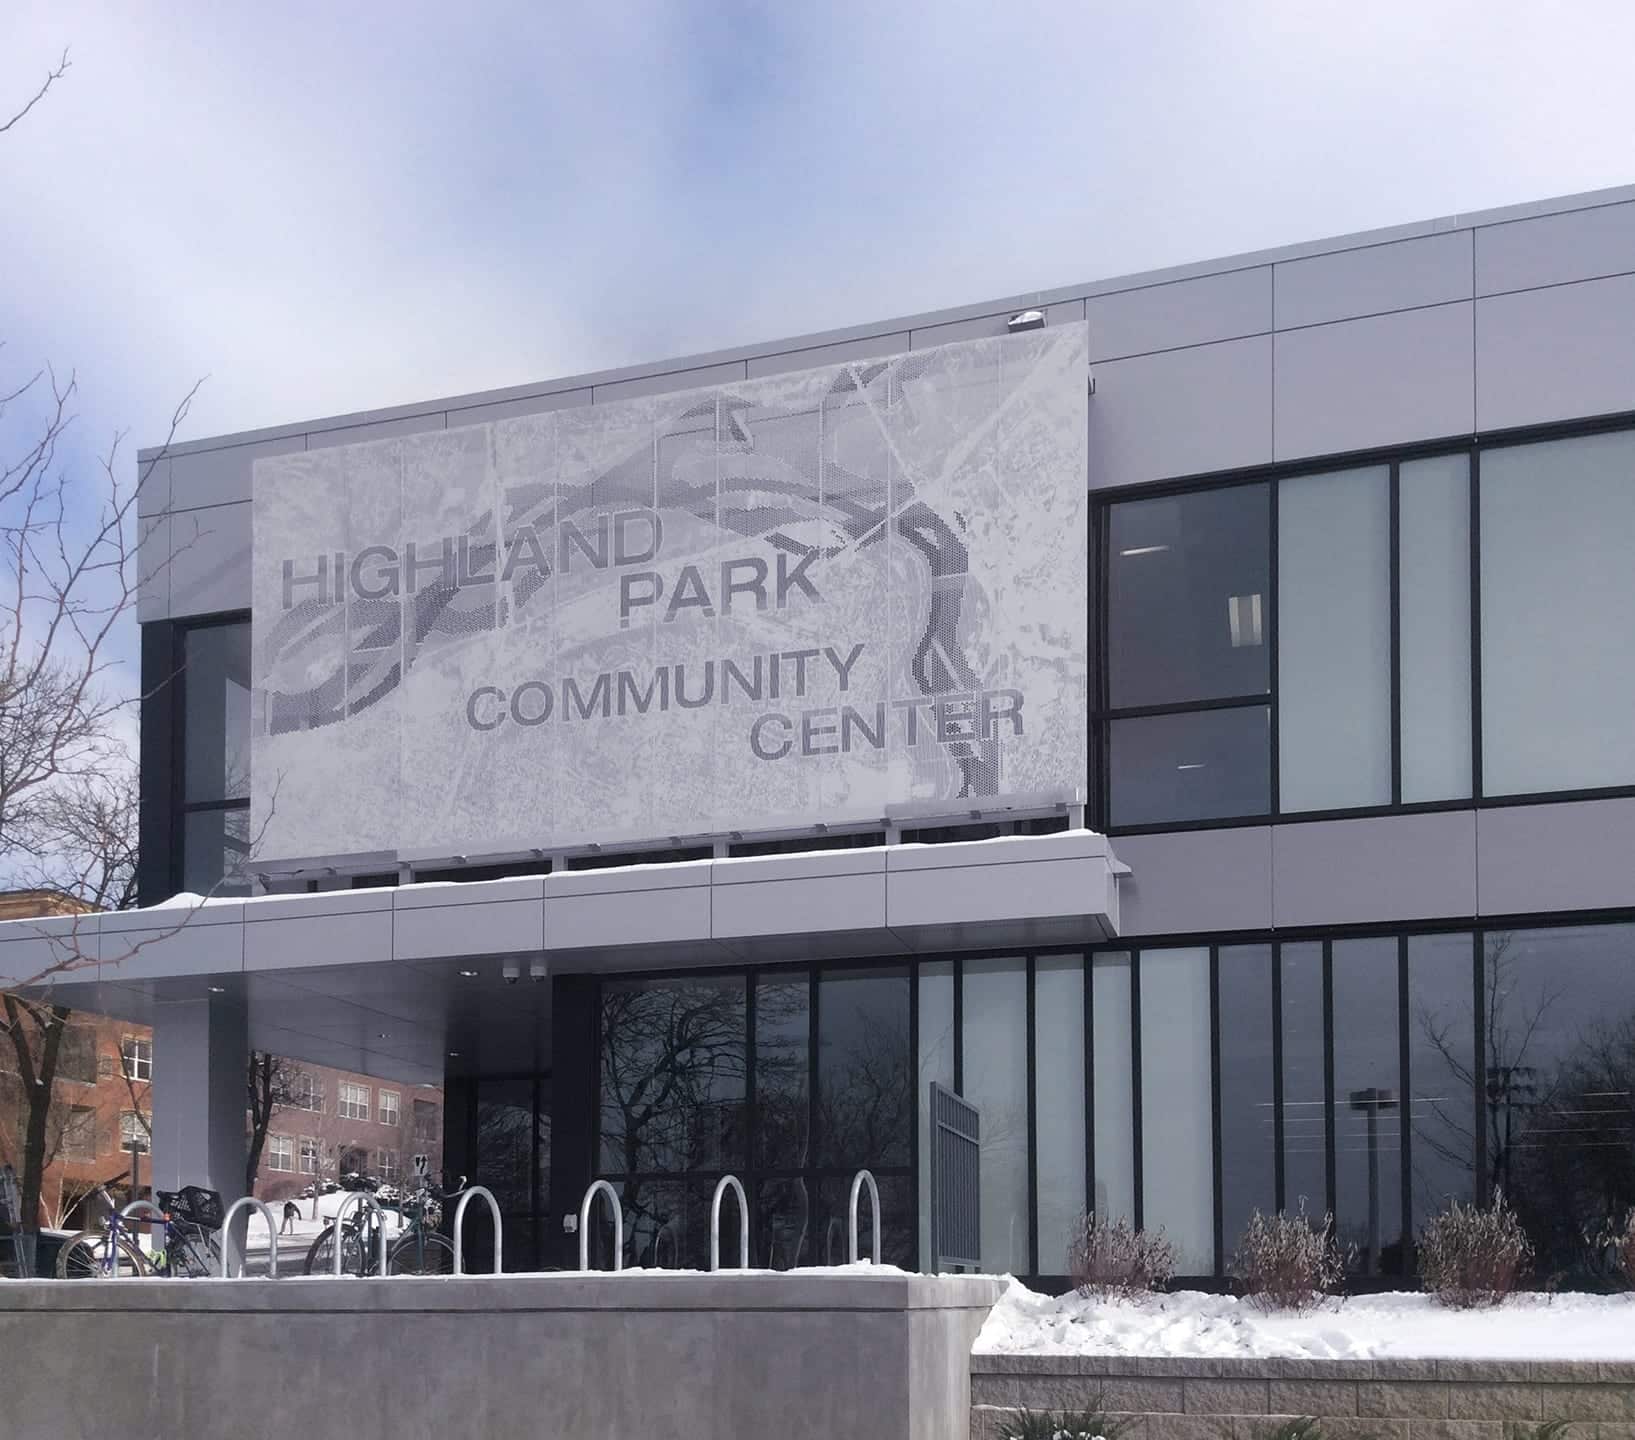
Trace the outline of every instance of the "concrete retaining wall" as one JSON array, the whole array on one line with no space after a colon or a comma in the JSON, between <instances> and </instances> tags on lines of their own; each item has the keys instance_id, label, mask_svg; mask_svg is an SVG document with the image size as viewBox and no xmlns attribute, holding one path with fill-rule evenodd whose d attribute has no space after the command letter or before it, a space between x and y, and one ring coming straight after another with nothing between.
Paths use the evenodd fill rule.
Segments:
<instances>
[{"instance_id":1,"label":"concrete retaining wall","mask_svg":"<svg viewBox=\"0 0 1635 1440\"><path fill-rule=\"evenodd\" d=\"M1262 1440L1293 1416L1321 1418L1324 1440L1512 1440L1514 1421L1532 1425L1555 1418L1571 1421L1564 1440L1635 1440L1635 1363L1406 1359L1372 1361L1157 1359L1110 1357L1005 1356L984 1354L972 1357L972 1436L977 1440L997 1436L999 1421L1019 1408L1097 1410L1131 1421L1121 1440Z\"/></svg>"},{"instance_id":2,"label":"concrete retaining wall","mask_svg":"<svg viewBox=\"0 0 1635 1440\"><path fill-rule=\"evenodd\" d=\"M969 1431L969 1350L1001 1286L992 1279L901 1274L634 1274L332 1280L0 1282L0 1435L30 1440L104 1440L113 1435L209 1436L211 1440L426 1440L638 1436L661 1440L873 1436L953 1440Z\"/></svg>"}]
</instances>

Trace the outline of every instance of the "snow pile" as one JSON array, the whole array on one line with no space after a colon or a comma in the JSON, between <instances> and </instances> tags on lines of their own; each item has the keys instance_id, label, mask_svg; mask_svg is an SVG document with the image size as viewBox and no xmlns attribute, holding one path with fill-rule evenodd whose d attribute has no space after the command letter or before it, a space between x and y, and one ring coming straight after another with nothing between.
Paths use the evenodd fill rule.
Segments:
<instances>
[{"instance_id":1,"label":"snow pile","mask_svg":"<svg viewBox=\"0 0 1635 1440\"><path fill-rule=\"evenodd\" d=\"M1095 1301L1072 1294L1059 1298L1039 1295L1009 1277L1006 1293L990 1315L974 1348L978 1353L1110 1355L1153 1357L1327 1358L1422 1357L1561 1360L1635 1360L1635 1295L1523 1294L1497 1310L1451 1311L1419 1293L1393 1293L1336 1299L1305 1315L1268 1314L1235 1297L1184 1291L1127 1301Z\"/></svg>"}]
</instances>

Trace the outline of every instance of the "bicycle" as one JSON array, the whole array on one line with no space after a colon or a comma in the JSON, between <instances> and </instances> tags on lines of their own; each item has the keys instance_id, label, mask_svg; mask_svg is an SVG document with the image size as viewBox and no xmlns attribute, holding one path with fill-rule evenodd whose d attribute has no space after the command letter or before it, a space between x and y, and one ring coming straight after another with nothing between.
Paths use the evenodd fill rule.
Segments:
<instances>
[{"instance_id":1,"label":"bicycle","mask_svg":"<svg viewBox=\"0 0 1635 1440\"><path fill-rule=\"evenodd\" d=\"M387 1252L386 1274L404 1276L449 1274L453 1267L453 1243L439 1232L443 1203L459 1198L468 1184L464 1175L453 1189L441 1194L433 1191L428 1174L417 1174L415 1187L398 1211L407 1224ZM341 1222L341 1270L344 1275L363 1277L379 1274L380 1227L384 1222L384 1214L380 1209L364 1207ZM314 1240L305 1259L305 1275L332 1275L334 1267L335 1225L331 1222Z\"/></svg>"},{"instance_id":2,"label":"bicycle","mask_svg":"<svg viewBox=\"0 0 1635 1440\"><path fill-rule=\"evenodd\" d=\"M60 1248L55 1271L59 1279L130 1277L197 1278L220 1273L221 1253L216 1233L224 1216L219 1192L190 1185L177 1192L159 1192L141 1217L125 1217L105 1187L98 1186L94 1192L110 1207L105 1228L80 1232ZM137 1240L139 1227L163 1224L162 1244L145 1251Z\"/></svg>"}]
</instances>

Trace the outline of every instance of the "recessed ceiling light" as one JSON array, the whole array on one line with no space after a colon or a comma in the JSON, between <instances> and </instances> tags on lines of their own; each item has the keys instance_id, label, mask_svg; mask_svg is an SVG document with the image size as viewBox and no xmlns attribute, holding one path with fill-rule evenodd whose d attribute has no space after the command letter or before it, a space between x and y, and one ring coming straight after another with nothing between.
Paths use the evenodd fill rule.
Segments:
<instances>
[{"instance_id":1,"label":"recessed ceiling light","mask_svg":"<svg viewBox=\"0 0 1635 1440\"><path fill-rule=\"evenodd\" d=\"M207 987L211 994L222 994L226 993L225 987L217 985L211 985Z\"/></svg>"},{"instance_id":2,"label":"recessed ceiling light","mask_svg":"<svg viewBox=\"0 0 1635 1440\"><path fill-rule=\"evenodd\" d=\"M463 978L476 978L479 973L476 969L463 968L458 971L459 976Z\"/></svg>"},{"instance_id":3,"label":"recessed ceiling light","mask_svg":"<svg viewBox=\"0 0 1635 1440\"><path fill-rule=\"evenodd\" d=\"M1166 544L1160 544L1127 548L1121 549L1119 553L1121 557L1133 557L1166 552L1172 547Z\"/></svg>"},{"instance_id":4,"label":"recessed ceiling light","mask_svg":"<svg viewBox=\"0 0 1635 1440\"><path fill-rule=\"evenodd\" d=\"M451 1050L447 1052L447 1058L459 1058L460 1054L457 1050Z\"/></svg>"},{"instance_id":5,"label":"recessed ceiling light","mask_svg":"<svg viewBox=\"0 0 1635 1440\"><path fill-rule=\"evenodd\" d=\"M1206 767L1204 762L1178 764L1175 768L1179 771L1188 771L1201 769Z\"/></svg>"}]
</instances>

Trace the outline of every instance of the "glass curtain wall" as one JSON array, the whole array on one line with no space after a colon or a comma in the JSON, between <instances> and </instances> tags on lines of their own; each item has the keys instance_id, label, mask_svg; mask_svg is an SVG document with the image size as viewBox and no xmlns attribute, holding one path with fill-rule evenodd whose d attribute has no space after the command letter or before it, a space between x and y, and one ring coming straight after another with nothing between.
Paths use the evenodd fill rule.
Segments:
<instances>
[{"instance_id":1,"label":"glass curtain wall","mask_svg":"<svg viewBox=\"0 0 1635 1440\"><path fill-rule=\"evenodd\" d=\"M1442 454L1422 454L1109 502L1101 512L1102 648L1096 721L1099 813L1110 828L1166 828L1266 816L1305 815L1625 789L1635 786L1635 674L1628 637L1635 632L1635 573L1624 542L1635 530L1635 428L1521 443L1488 442Z\"/></svg>"},{"instance_id":2,"label":"glass curtain wall","mask_svg":"<svg viewBox=\"0 0 1635 1440\"><path fill-rule=\"evenodd\" d=\"M182 756L180 826L180 889L198 894L244 894L249 887L241 868L249 852L250 758L250 626L245 622L191 626L180 632Z\"/></svg>"}]
</instances>

